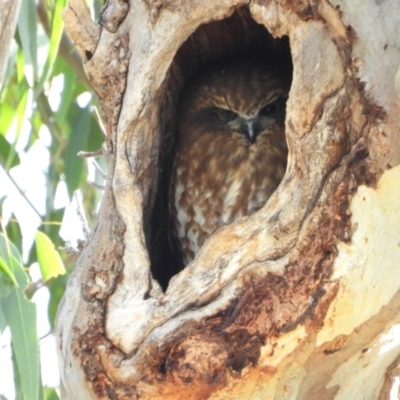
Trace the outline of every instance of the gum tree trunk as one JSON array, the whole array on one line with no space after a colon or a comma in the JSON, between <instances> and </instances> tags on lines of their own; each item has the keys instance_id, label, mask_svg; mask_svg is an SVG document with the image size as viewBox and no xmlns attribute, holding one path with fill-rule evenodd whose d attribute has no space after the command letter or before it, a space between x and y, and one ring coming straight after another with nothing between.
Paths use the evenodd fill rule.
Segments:
<instances>
[{"instance_id":1,"label":"gum tree trunk","mask_svg":"<svg viewBox=\"0 0 400 400\"><path fill-rule=\"evenodd\" d=\"M21 4L21 0L0 0L0 68L0 90L2 86L9 56L9 52L14 35L18 19L19 12Z\"/></svg>"},{"instance_id":2,"label":"gum tree trunk","mask_svg":"<svg viewBox=\"0 0 400 400\"><path fill-rule=\"evenodd\" d=\"M88 77L100 99L107 136L104 150L108 164L108 176L99 218L78 261L58 313L57 333L64 399L121 399L388 399L390 394L399 397L400 325L400 98L400 17L397 0L288 1L186 0L107 0L97 24L92 21L82 1L71 0L64 16L68 31L83 56ZM177 99L187 77L196 69L222 55L231 55L257 35L256 21L276 37L288 36L293 66L293 78L286 114L286 133L289 150L288 169L278 189L258 213L219 230L204 246L193 262L178 274L173 262L157 255L167 238L154 233L166 210L157 213L168 185L168 167L172 154Z\"/></svg>"}]
</instances>

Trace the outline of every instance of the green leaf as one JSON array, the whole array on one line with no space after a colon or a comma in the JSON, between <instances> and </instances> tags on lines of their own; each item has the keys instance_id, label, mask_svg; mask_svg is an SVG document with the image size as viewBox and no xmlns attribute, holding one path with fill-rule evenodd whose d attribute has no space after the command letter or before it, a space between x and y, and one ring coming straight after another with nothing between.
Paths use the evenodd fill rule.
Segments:
<instances>
[{"instance_id":1,"label":"green leaf","mask_svg":"<svg viewBox=\"0 0 400 400\"><path fill-rule=\"evenodd\" d=\"M86 174L83 159L77 156L78 151L86 150L86 146L88 141L90 131L91 121L89 110L89 106L83 109L79 108L76 104L72 104L70 109L68 118L73 122L71 126L71 134L67 149L65 160L65 168L66 182L70 198L72 198L73 192L78 188L80 183L85 179Z\"/></svg>"},{"instance_id":2,"label":"green leaf","mask_svg":"<svg viewBox=\"0 0 400 400\"><path fill-rule=\"evenodd\" d=\"M26 299L22 290L15 287L13 291L6 297L1 299L2 308L4 312L5 318L11 330L12 346L15 353L16 364L18 369L21 382L21 388L24 396L24 400L34 400L38 399L39 389L39 354L38 339L36 329L36 309L35 304Z\"/></svg>"},{"instance_id":3,"label":"green leaf","mask_svg":"<svg viewBox=\"0 0 400 400\"><path fill-rule=\"evenodd\" d=\"M36 249L40 268L43 280L46 281L54 277L65 274L65 269L63 263L59 254L54 247L53 243L47 235L42 232L38 231L35 235Z\"/></svg>"},{"instance_id":4,"label":"green leaf","mask_svg":"<svg viewBox=\"0 0 400 400\"><path fill-rule=\"evenodd\" d=\"M16 70L8 83L8 86L2 91L0 107L0 135L5 136L8 132L10 127L15 119L17 118L17 134L21 128L26 108L29 90L29 86L24 76L20 80L17 76ZM15 154L15 149L12 146L11 150ZM13 153L7 158L14 158ZM18 139L18 134L15 141Z\"/></svg>"},{"instance_id":5,"label":"green leaf","mask_svg":"<svg viewBox=\"0 0 400 400\"><path fill-rule=\"evenodd\" d=\"M0 335L2 334L8 325L7 326L7 322L5 318L4 313L2 309L1 302L0 303ZM0 292L1 290L1 285L0 287Z\"/></svg>"},{"instance_id":6,"label":"green leaf","mask_svg":"<svg viewBox=\"0 0 400 400\"><path fill-rule=\"evenodd\" d=\"M6 261L1 257L0 258L0 269L16 286L17 284L17 282L14 275L13 274L11 269Z\"/></svg>"},{"instance_id":7,"label":"green leaf","mask_svg":"<svg viewBox=\"0 0 400 400\"><path fill-rule=\"evenodd\" d=\"M36 309L35 304L27 300L25 296L24 291L29 281L28 277L23 268L22 261L20 254L13 244L7 241L4 236L0 233L0 251L2 258L8 260L11 271L17 282L18 286L14 286L7 296L0 298L3 314L7 324L10 328L12 341L12 347L15 358L14 366L17 370L16 379L20 381L20 387L22 391L24 400L34 400L38 399L39 391L39 354L38 339L36 329Z\"/></svg>"},{"instance_id":8,"label":"green leaf","mask_svg":"<svg viewBox=\"0 0 400 400\"><path fill-rule=\"evenodd\" d=\"M64 209L53 210L52 205L48 207L48 212L46 215L46 220L53 222L50 224L42 224L40 231L44 232L50 239L56 249L65 243L62 240L59 235L59 232L61 227L64 214ZM54 202L54 195L52 199Z\"/></svg>"},{"instance_id":9,"label":"green leaf","mask_svg":"<svg viewBox=\"0 0 400 400\"><path fill-rule=\"evenodd\" d=\"M41 370L39 367L39 375L38 386L39 390L38 399L40 400L44 400L44 393L42 381L43 381L42 376ZM40 362L40 359L39 360ZM40 367L40 364L39 365Z\"/></svg>"},{"instance_id":10,"label":"green leaf","mask_svg":"<svg viewBox=\"0 0 400 400\"><path fill-rule=\"evenodd\" d=\"M53 330L54 328L54 323L57 312L58 306L65 292L68 279L67 273L54 279L49 282L47 286L50 293L49 307L48 311L49 321Z\"/></svg>"},{"instance_id":11,"label":"green leaf","mask_svg":"<svg viewBox=\"0 0 400 400\"><path fill-rule=\"evenodd\" d=\"M101 130L97 120L96 119L92 113L91 115L92 121L91 125L90 136L87 145L87 150L90 151L96 151L100 150L102 145L104 142L104 137Z\"/></svg>"},{"instance_id":12,"label":"green leaf","mask_svg":"<svg viewBox=\"0 0 400 400\"><path fill-rule=\"evenodd\" d=\"M7 236L10 242L13 243L16 248L22 248L23 243L22 240L22 235L19 222L17 220L14 214L12 214L11 218L6 228Z\"/></svg>"},{"instance_id":13,"label":"green leaf","mask_svg":"<svg viewBox=\"0 0 400 400\"><path fill-rule=\"evenodd\" d=\"M0 298L8 296L11 291L15 286L15 285L5 274L1 273L0 274Z\"/></svg>"},{"instance_id":14,"label":"green leaf","mask_svg":"<svg viewBox=\"0 0 400 400\"><path fill-rule=\"evenodd\" d=\"M20 253L16 247L0 232L0 268L8 277L13 282L14 286L19 287L25 288L29 281L28 276L25 272L22 262L22 258Z\"/></svg>"},{"instance_id":15,"label":"green leaf","mask_svg":"<svg viewBox=\"0 0 400 400\"><path fill-rule=\"evenodd\" d=\"M55 389L56 388L45 387L44 390L44 399L47 400L59 400L59 398Z\"/></svg>"},{"instance_id":16,"label":"green leaf","mask_svg":"<svg viewBox=\"0 0 400 400\"><path fill-rule=\"evenodd\" d=\"M57 0L55 3L55 8L53 14L53 18L51 27L50 42L48 57L38 84L35 89L35 99L42 90L44 84L49 78L53 69L54 64L57 57L58 49L61 38L62 37L63 27L62 10L67 6L67 0Z\"/></svg>"},{"instance_id":17,"label":"green leaf","mask_svg":"<svg viewBox=\"0 0 400 400\"><path fill-rule=\"evenodd\" d=\"M22 286L25 287L28 280L28 278L23 270L22 259L20 254L16 247L2 234L0 232L0 269L10 280L15 286L19 286L15 271L21 269L22 273L25 274L25 280Z\"/></svg>"},{"instance_id":18,"label":"green leaf","mask_svg":"<svg viewBox=\"0 0 400 400\"><path fill-rule=\"evenodd\" d=\"M24 53L25 64L33 67L34 80L36 80L37 74L37 31L37 27L36 8L34 0L24 0L21 7L19 19L18 24L18 31ZM28 81L32 86L35 82L30 82L30 76L27 76Z\"/></svg>"},{"instance_id":19,"label":"green leaf","mask_svg":"<svg viewBox=\"0 0 400 400\"><path fill-rule=\"evenodd\" d=\"M15 147L10 145L8 141L3 137L5 136L0 135L0 163L2 167L6 170L8 170L13 167L20 164L20 160L18 155L15 151Z\"/></svg>"},{"instance_id":20,"label":"green leaf","mask_svg":"<svg viewBox=\"0 0 400 400\"><path fill-rule=\"evenodd\" d=\"M25 62L26 62L24 53L21 43L21 47L18 49L17 53L16 66L17 80L19 83L26 79L24 71L25 66ZM29 83L28 86L29 88Z\"/></svg>"},{"instance_id":21,"label":"green leaf","mask_svg":"<svg viewBox=\"0 0 400 400\"><path fill-rule=\"evenodd\" d=\"M18 369L16 357L15 352L13 346L11 346L12 352L11 358L12 362L13 370L14 385L15 389L15 398L18 399L22 399L24 398L22 389L21 378L20 373Z\"/></svg>"},{"instance_id":22,"label":"green leaf","mask_svg":"<svg viewBox=\"0 0 400 400\"><path fill-rule=\"evenodd\" d=\"M0 135L5 136L15 116L16 112L15 108L10 104L9 104L4 101L0 106ZM1 144L0 147L1 149Z\"/></svg>"},{"instance_id":23,"label":"green leaf","mask_svg":"<svg viewBox=\"0 0 400 400\"><path fill-rule=\"evenodd\" d=\"M24 122L25 117L25 113L27 104L29 89L28 89L24 92L23 92L17 108L16 117L17 115L17 136L18 138L20 132L21 132L23 122Z\"/></svg>"},{"instance_id":24,"label":"green leaf","mask_svg":"<svg viewBox=\"0 0 400 400\"><path fill-rule=\"evenodd\" d=\"M72 70L68 69L67 64L60 58L57 62L65 68L63 73L64 77L64 88L62 93L61 100L59 107L55 116L57 120L60 124L64 123L67 113L73 101L77 96L74 97L75 88L77 84L77 80L75 75Z\"/></svg>"},{"instance_id":25,"label":"green leaf","mask_svg":"<svg viewBox=\"0 0 400 400\"><path fill-rule=\"evenodd\" d=\"M3 251L0 250L0 298L9 295L14 286L18 286L16 279L12 271L7 262L9 257L5 256L3 258L2 254L8 254L6 249Z\"/></svg>"}]
</instances>

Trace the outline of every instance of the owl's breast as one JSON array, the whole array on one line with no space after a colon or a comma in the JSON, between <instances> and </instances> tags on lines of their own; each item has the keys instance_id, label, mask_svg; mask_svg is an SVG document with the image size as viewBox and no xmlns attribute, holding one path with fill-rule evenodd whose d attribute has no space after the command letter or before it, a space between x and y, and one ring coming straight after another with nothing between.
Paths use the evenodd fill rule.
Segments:
<instances>
[{"instance_id":1,"label":"owl's breast","mask_svg":"<svg viewBox=\"0 0 400 400\"><path fill-rule=\"evenodd\" d=\"M232 223L238 218L253 214L262 207L276 188L283 176L286 165L286 147L277 148L271 145L270 140L262 141L256 146L249 146L236 140L227 140L223 137L204 137L193 146L189 148L178 150L176 157L170 192L170 205L172 221L176 235L180 244L185 265L191 261L203 245L206 239L222 226Z\"/></svg>"}]
</instances>

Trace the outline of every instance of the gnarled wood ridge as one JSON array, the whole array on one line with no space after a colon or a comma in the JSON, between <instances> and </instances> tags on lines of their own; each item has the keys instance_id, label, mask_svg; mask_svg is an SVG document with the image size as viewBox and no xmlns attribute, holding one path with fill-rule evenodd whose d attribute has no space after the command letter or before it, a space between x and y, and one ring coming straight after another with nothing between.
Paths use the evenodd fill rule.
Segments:
<instances>
[{"instance_id":1,"label":"gnarled wood ridge","mask_svg":"<svg viewBox=\"0 0 400 400\"><path fill-rule=\"evenodd\" d=\"M182 0L108 0L103 8L98 25L91 20L82 0L71 0L64 16L67 29L82 55L87 76L99 98L107 134L108 177L99 218L78 261L58 313L57 330L64 399L88 398L109 399L239 399L384 399L398 389L400 350L400 204L400 96L400 27L397 1L308 0L304 1ZM205 60L210 60L226 46L235 49L222 22L236 14L248 25L245 16L264 26L275 37L289 36L293 68L293 79L286 111L286 134L289 150L288 169L278 189L259 212L220 230L209 239L193 262L172 278L165 293L153 277L148 248L148 233L158 189L164 178L159 159L170 157L168 141L172 134L176 99L187 76ZM202 24L222 20L192 37L191 44L183 44Z\"/></svg>"}]
</instances>

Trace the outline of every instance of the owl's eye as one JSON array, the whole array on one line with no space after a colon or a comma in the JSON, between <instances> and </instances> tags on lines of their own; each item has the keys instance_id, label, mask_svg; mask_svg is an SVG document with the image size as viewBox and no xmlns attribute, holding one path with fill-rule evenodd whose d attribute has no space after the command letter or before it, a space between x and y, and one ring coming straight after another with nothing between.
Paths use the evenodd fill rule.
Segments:
<instances>
[{"instance_id":1,"label":"owl's eye","mask_svg":"<svg viewBox=\"0 0 400 400\"><path fill-rule=\"evenodd\" d=\"M266 105L260 110L259 114L263 116L272 117L273 117L283 111L283 110L285 103L285 99L281 97Z\"/></svg>"},{"instance_id":2,"label":"owl's eye","mask_svg":"<svg viewBox=\"0 0 400 400\"><path fill-rule=\"evenodd\" d=\"M213 111L213 113L216 119L221 122L226 122L224 123L231 121L236 118L236 113L232 111L225 109L219 108L215 108Z\"/></svg>"}]
</instances>

